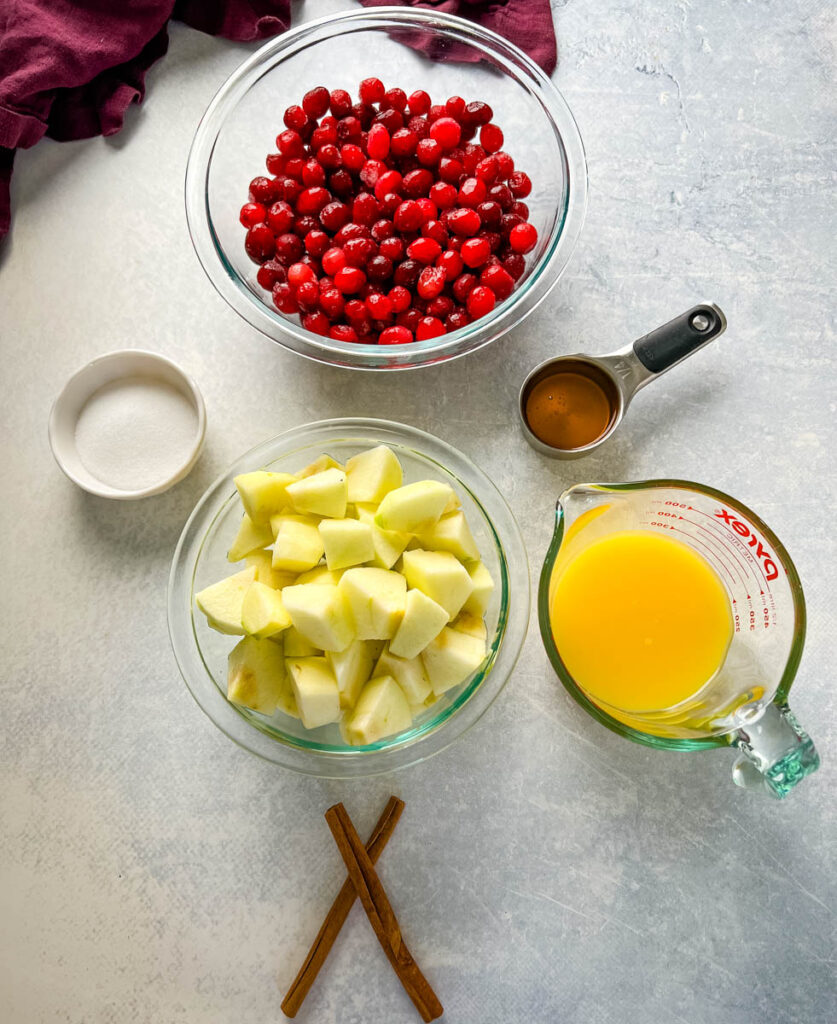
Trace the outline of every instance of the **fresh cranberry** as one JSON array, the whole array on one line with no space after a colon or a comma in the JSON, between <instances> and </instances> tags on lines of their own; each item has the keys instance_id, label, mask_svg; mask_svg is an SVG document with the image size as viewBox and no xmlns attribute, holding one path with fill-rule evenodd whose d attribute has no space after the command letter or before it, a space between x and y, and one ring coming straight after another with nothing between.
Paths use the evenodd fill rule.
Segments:
<instances>
[{"instance_id":1,"label":"fresh cranberry","mask_svg":"<svg viewBox=\"0 0 837 1024\"><path fill-rule=\"evenodd\" d=\"M282 264L272 258L259 267L257 274L257 280L260 286L267 290L271 290L274 284L286 281L286 271Z\"/></svg>"},{"instance_id":2,"label":"fresh cranberry","mask_svg":"<svg viewBox=\"0 0 837 1024\"><path fill-rule=\"evenodd\" d=\"M294 291L290 285L284 282L279 282L273 286L272 293L272 298L274 303L279 311L286 314L294 314L298 312L299 308L295 296Z\"/></svg>"},{"instance_id":3,"label":"fresh cranberry","mask_svg":"<svg viewBox=\"0 0 837 1024\"><path fill-rule=\"evenodd\" d=\"M342 143L360 139L363 131L361 123L359 119L352 114L343 118L338 122L337 129L337 142Z\"/></svg>"},{"instance_id":4,"label":"fresh cranberry","mask_svg":"<svg viewBox=\"0 0 837 1024\"><path fill-rule=\"evenodd\" d=\"M403 181L401 173L396 170L387 170L378 178L374 189L376 198L384 200L387 195L397 193L401 190Z\"/></svg>"},{"instance_id":5,"label":"fresh cranberry","mask_svg":"<svg viewBox=\"0 0 837 1024\"><path fill-rule=\"evenodd\" d=\"M414 200L406 200L399 205L395 212L393 219L396 228L401 231L414 231L419 229L424 219L422 210L418 203Z\"/></svg>"},{"instance_id":6,"label":"fresh cranberry","mask_svg":"<svg viewBox=\"0 0 837 1024\"><path fill-rule=\"evenodd\" d=\"M461 128L458 122L451 117L444 116L433 122L430 129L430 138L435 141L445 150L449 150L457 146L461 138Z\"/></svg>"},{"instance_id":7,"label":"fresh cranberry","mask_svg":"<svg viewBox=\"0 0 837 1024\"><path fill-rule=\"evenodd\" d=\"M301 157L304 152L304 144L301 135L296 131L289 129L277 135L276 143L280 153L286 157Z\"/></svg>"},{"instance_id":8,"label":"fresh cranberry","mask_svg":"<svg viewBox=\"0 0 837 1024\"><path fill-rule=\"evenodd\" d=\"M408 96L408 106L411 113L415 115L424 115L429 111L431 104L431 99L428 93L423 90L416 90Z\"/></svg>"},{"instance_id":9,"label":"fresh cranberry","mask_svg":"<svg viewBox=\"0 0 837 1024\"><path fill-rule=\"evenodd\" d=\"M359 339L357 333L354 328L349 325L343 324L337 324L329 327L328 335L332 340L336 340L344 342L348 342L357 343Z\"/></svg>"},{"instance_id":10,"label":"fresh cranberry","mask_svg":"<svg viewBox=\"0 0 837 1024\"><path fill-rule=\"evenodd\" d=\"M391 304L392 312L397 314L409 308L412 297L410 292L405 286L396 285L389 291L387 296Z\"/></svg>"},{"instance_id":11,"label":"fresh cranberry","mask_svg":"<svg viewBox=\"0 0 837 1024\"><path fill-rule=\"evenodd\" d=\"M486 199L487 193L487 189L485 184L481 179L474 177L464 179L460 187L458 194L458 202L460 206L475 208Z\"/></svg>"},{"instance_id":12,"label":"fresh cranberry","mask_svg":"<svg viewBox=\"0 0 837 1024\"><path fill-rule=\"evenodd\" d=\"M347 265L362 268L371 258L377 254L377 246L375 242L368 238L354 238L345 243L344 249Z\"/></svg>"},{"instance_id":13,"label":"fresh cranberry","mask_svg":"<svg viewBox=\"0 0 837 1024\"><path fill-rule=\"evenodd\" d=\"M341 153L337 145L330 143L325 143L317 150L316 159L321 166L327 170L333 170L339 168L342 163Z\"/></svg>"},{"instance_id":14,"label":"fresh cranberry","mask_svg":"<svg viewBox=\"0 0 837 1024\"><path fill-rule=\"evenodd\" d=\"M302 173L302 182L306 187L319 186L324 186L326 179L326 175L325 170L317 159L312 158L305 162Z\"/></svg>"},{"instance_id":15,"label":"fresh cranberry","mask_svg":"<svg viewBox=\"0 0 837 1024\"><path fill-rule=\"evenodd\" d=\"M491 289L482 285L476 285L468 294L466 302L466 307L469 314L472 318L477 319L488 314L494 309L495 303L495 296Z\"/></svg>"},{"instance_id":16,"label":"fresh cranberry","mask_svg":"<svg viewBox=\"0 0 837 1024\"><path fill-rule=\"evenodd\" d=\"M477 284L477 279L474 274L467 273L463 273L453 282L452 291L455 299L461 303L465 302L469 293Z\"/></svg>"},{"instance_id":17,"label":"fresh cranberry","mask_svg":"<svg viewBox=\"0 0 837 1024\"><path fill-rule=\"evenodd\" d=\"M447 212L447 219L446 226L454 233L461 236L472 236L477 233L481 225L479 214L474 209L466 208L458 208Z\"/></svg>"},{"instance_id":18,"label":"fresh cranberry","mask_svg":"<svg viewBox=\"0 0 837 1024\"><path fill-rule=\"evenodd\" d=\"M300 284L296 287L296 299L301 311L307 313L316 311L319 307L320 291L315 281L307 281Z\"/></svg>"},{"instance_id":19,"label":"fresh cranberry","mask_svg":"<svg viewBox=\"0 0 837 1024\"><path fill-rule=\"evenodd\" d=\"M441 221L434 219L426 221L422 226L421 231L422 236L433 240L438 243L441 248L447 245L449 237L448 233Z\"/></svg>"},{"instance_id":20,"label":"fresh cranberry","mask_svg":"<svg viewBox=\"0 0 837 1024\"><path fill-rule=\"evenodd\" d=\"M505 237L509 236L513 228L519 224L524 223L522 218L515 214L508 212L510 213L504 213L501 218L499 228L501 232Z\"/></svg>"},{"instance_id":21,"label":"fresh cranberry","mask_svg":"<svg viewBox=\"0 0 837 1024\"><path fill-rule=\"evenodd\" d=\"M343 166L347 169L353 172L357 172L361 170L366 161L366 157L361 147L353 143L346 143L340 149L340 154Z\"/></svg>"},{"instance_id":22,"label":"fresh cranberry","mask_svg":"<svg viewBox=\"0 0 837 1024\"><path fill-rule=\"evenodd\" d=\"M504 136L502 131L497 125L489 123L482 126L480 130L480 143L487 153L495 153L502 149L504 141Z\"/></svg>"},{"instance_id":23,"label":"fresh cranberry","mask_svg":"<svg viewBox=\"0 0 837 1024\"><path fill-rule=\"evenodd\" d=\"M406 111L408 104L408 97L404 90L396 87L386 91L384 98L385 104L401 112Z\"/></svg>"},{"instance_id":24,"label":"fresh cranberry","mask_svg":"<svg viewBox=\"0 0 837 1024\"><path fill-rule=\"evenodd\" d=\"M489 123L493 118L493 112L491 107L486 103L482 101L475 101L467 104L462 116L463 123L471 125L484 125Z\"/></svg>"},{"instance_id":25,"label":"fresh cranberry","mask_svg":"<svg viewBox=\"0 0 837 1024\"><path fill-rule=\"evenodd\" d=\"M334 241L336 245L341 246L346 242L352 238L363 237L371 237L370 227L353 222L349 222L341 227L334 237Z\"/></svg>"},{"instance_id":26,"label":"fresh cranberry","mask_svg":"<svg viewBox=\"0 0 837 1024\"><path fill-rule=\"evenodd\" d=\"M322 265L327 274L333 276L339 270L346 265L346 257L343 249L336 247L332 247L323 254L322 261Z\"/></svg>"},{"instance_id":27,"label":"fresh cranberry","mask_svg":"<svg viewBox=\"0 0 837 1024\"><path fill-rule=\"evenodd\" d=\"M429 130L430 126L426 118L419 116L413 116L408 121L406 127L415 134L418 140L420 141L429 137Z\"/></svg>"},{"instance_id":28,"label":"fresh cranberry","mask_svg":"<svg viewBox=\"0 0 837 1024\"><path fill-rule=\"evenodd\" d=\"M297 201L296 208L298 213L307 214L317 214L325 205L331 201L332 197L328 190L319 186L314 186L304 190L300 195Z\"/></svg>"},{"instance_id":29,"label":"fresh cranberry","mask_svg":"<svg viewBox=\"0 0 837 1024\"><path fill-rule=\"evenodd\" d=\"M276 243L273 233L266 223L261 223L255 225L248 230L245 240L245 248L248 255L253 262L261 264L272 257L276 251Z\"/></svg>"},{"instance_id":30,"label":"fresh cranberry","mask_svg":"<svg viewBox=\"0 0 837 1024\"><path fill-rule=\"evenodd\" d=\"M303 107L298 105L294 105L289 107L284 111L283 120L286 127L300 133L311 123Z\"/></svg>"},{"instance_id":31,"label":"fresh cranberry","mask_svg":"<svg viewBox=\"0 0 837 1024\"><path fill-rule=\"evenodd\" d=\"M335 273L334 278L335 287L343 294L350 294L359 291L366 282L366 276L363 271L356 267L347 265L343 267Z\"/></svg>"},{"instance_id":32,"label":"fresh cranberry","mask_svg":"<svg viewBox=\"0 0 837 1024\"><path fill-rule=\"evenodd\" d=\"M432 138L424 138L417 144L416 157L421 165L428 167L435 166L440 160L443 150L441 144L436 140Z\"/></svg>"},{"instance_id":33,"label":"fresh cranberry","mask_svg":"<svg viewBox=\"0 0 837 1024\"><path fill-rule=\"evenodd\" d=\"M470 324L470 318L463 308L453 310L445 319L445 326L449 332L455 331Z\"/></svg>"},{"instance_id":34,"label":"fresh cranberry","mask_svg":"<svg viewBox=\"0 0 837 1024\"><path fill-rule=\"evenodd\" d=\"M396 321L398 325L405 327L412 333L414 333L423 314L423 310L414 305L397 315ZM416 299L415 302L419 302L422 300Z\"/></svg>"},{"instance_id":35,"label":"fresh cranberry","mask_svg":"<svg viewBox=\"0 0 837 1024\"><path fill-rule=\"evenodd\" d=\"M375 116L374 122L385 127L391 136L404 127L404 118L401 112L393 108L383 109Z\"/></svg>"},{"instance_id":36,"label":"fresh cranberry","mask_svg":"<svg viewBox=\"0 0 837 1024\"><path fill-rule=\"evenodd\" d=\"M330 240L329 235L322 231L315 229L310 231L305 235L304 240L306 250L311 256L321 257L326 251L330 244Z\"/></svg>"},{"instance_id":37,"label":"fresh cranberry","mask_svg":"<svg viewBox=\"0 0 837 1024\"><path fill-rule=\"evenodd\" d=\"M463 261L468 267L473 268L479 267L483 265L491 254L490 244L483 238L469 238L461 247L460 254Z\"/></svg>"},{"instance_id":38,"label":"fresh cranberry","mask_svg":"<svg viewBox=\"0 0 837 1024\"><path fill-rule=\"evenodd\" d=\"M379 283L389 279L393 273L393 263L391 259L380 253L371 257L366 264L365 271L369 280Z\"/></svg>"},{"instance_id":39,"label":"fresh cranberry","mask_svg":"<svg viewBox=\"0 0 837 1024\"><path fill-rule=\"evenodd\" d=\"M422 270L422 265L417 261L409 258L404 260L395 267L394 274L394 280L395 284L410 288L416 283Z\"/></svg>"},{"instance_id":40,"label":"fresh cranberry","mask_svg":"<svg viewBox=\"0 0 837 1024\"><path fill-rule=\"evenodd\" d=\"M286 232L278 236L275 241L275 245L276 259L285 266L289 266L299 260L303 254L304 247L302 240L295 234Z\"/></svg>"},{"instance_id":41,"label":"fresh cranberry","mask_svg":"<svg viewBox=\"0 0 837 1024\"><path fill-rule=\"evenodd\" d=\"M448 116L458 121L461 119L466 106L465 100L459 96L453 96L448 99L445 104L445 109Z\"/></svg>"},{"instance_id":42,"label":"fresh cranberry","mask_svg":"<svg viewBox=\"0 0 837 1024\"><path fill-rule=\"evenodd\" d=\"M488 194L489 200L496 202L500 207L502 211L506 211L510 209L514 202L514 198L511 191L507 185L502 183L493 186L489 189Z\"/></svg>"},{"instance_id":43,"label":"fresh cranberry","mask_svg":"<svg viewBox=\"0 0 837 1024\"><path fill-rule=\"evenodd\" d=\"M380 243L385 239L393 236L395 232L395 228L391 220L386 218L382 218L374 222L371 228L371 234L373 239Z\"/></svg>"},{"instance_id":44,"label":"fresh cranberry","mask_svg":"<svg viewBox=\"0 0 837 1024\"><path fill-rule=\"evenodd\" d=\"M282 181L281 190L281 198L289 204L294 204L297 200L304 189L302 183L291 177L287 177Z\"/></svg>"},{"instance_id":45,"label":"fresh cranberry","mask_svg":"<svg viewBox=\"0 0 837 1024\"><path fill-rule=\"evenodd\" d=\"M485 227L490 228L499 227L502 211L498 203L488 200L479 204L476 208L482 223Z\"/></svg>"},{"instance_id":46,"label":"fresh cranberry","mask_svg":"<svg viewBox=\"0 0 837 1024\"><path fill-rule=\"evenodd\" d=\"M374 320L386 320L392 313L392 302L384 295L376 292L372 294L365 300L367 309Z\"/></svg>"},{"instance_id":47,"label":"fresh cranberry","mask_svg":"<svg viewBox=\"0 0 837 1024\"><path fill-rule=\"evenodd\" d=\"M391 141L389 133L383 124L373 124L369 131L366 146L368 157L380 160L384 160L389 154Z\"/></svg>"},{"instance_id":48,"label":"fresh cranberry","mask_svg":"<svg viewBox=\"0 0 837 1024\"><path fill-rule=\"evenodd\" d=\"M413 340L413 334L409 329L404 326L392 326L383 330L379 336L378 344L400 344L411 343Z\"/></svg>"},{"instance_id":49,"label":"fresh cranberry","mask_svg":"<svg viewBox=\"0 0 837 1024\"><path fill-rule=\"evenodd\" d=\"M418 278L416 287L419 295L425 299L431 299L441 294L445 286L446 281L446 277L444 269L437 267L425 267L421 272Z\"/></svg>"},{"instance_id":50,"label":"fresh cranberry","mask_svg":"<svg viewBox=\"0 0 837 1024\"><path fill-rule=\"evenodd\" d=\"M394 261L400 260L404 255L405 249L405 245L402 239L396 236L384 238L380 243L379 248L379 254L385 256Z\"/></svg>"},{"instance_id":51,"label":"fresh cranberry","mask_svg":"<svg viewBox=\"0 0 837 1024\"><path fill-rule=\"evenodd\" d=\"M439 243L428 237L420 237L411 243L407 248L407 256L422 263L427 264L431 263L441 254L441 247Z\"/></svg>"},{"instance_id":52,"label":"fresh cranberry","mask_svg":"<svg viewBox=\"0 0 837 1024\"><path fill-rule=\"evenodd\" d=\"M354 182L350 173L346 170L342 168L333 172L328 178L329 188L333 194L344 199L348 198L354 191Z\"/></svg>"},{"instance_id":53,"label":"fresh cranberry","mask_svg":"<svg viewBox=\"0 0 837 1024\"><path fill-rule=\"evenodd\" d=\"M514 161L508 153L499 150L496 154L498 165L498 172L500 179L508 179L514 171Z\"/></svg>"},{"instance_id":54,"label":"fresh cranberry","mask_svg":"<svg viewBox=\"0 0 837 1024\"><path fill-rule=\"evenodd\" d=\"M514 279L503 266L491 265L484 268L480 275L479 283L491 289L498 301L502 301L510 296L514 288Z\"/></svg>"},{"instance_id":55,"label":"fresh cranberry","mask_svg":"<svg viewBox=\"0 0 837 1024\"><path fill-rule=\"evenodd\" d=\"M403 197L398 193L388 193L381 199L381 212L385 217L392 218L396 211L403 201Z\"/></svg>"},{"instance_id":56,"label":"fresh cranberry","mask_svg":"<svg viewBox=\"0 0 837 1024\"><path fill-rule=\"evenodd\" d=\"M334 201L326 204L319 212L319 220L323 227L329 232L333 233L337 231L351 220L352 214L347 205L338 201Z\"/></svg>"},{"instance_id":57,"label":"fresh cranberry","mask_svg":"<svg viewBox=\"0 0 837 1024\"><path fill-rule=\"evenodd\" d=\"M250 183L249 188L249 195L251 200L267 206L273 202L277 197L277 186L272 179L262 176L254 178Z\"/></svg>"},{"instance_id":58,"label":"fresh cranberry","mask_svg":"<svg viewBox=\"0 0 837 1024\"><path fill-rule=\"evenodd\" d=\"M307 330L318 335L327 336L330 326L328 319L321 311L304 314L301 319L303 327Z\"/></svg>"},{"instance_id":59,"label":"fresh cranberry","mask_svg":"<svg viewBox=\"0 0 837 1024\"><path fill-rule=\"evenodd\" d=\"M297 287L306 282L311 282L315 281L315 275L309 266L300 262L292 264L288 269L287 274L287 280L292 286Z\"/></svg>"},{"instance_id":60,"label":"fresh cranberry","mask_svg":"<svg viewBox=\"0 0 837 1024\"><path fill-rule=\"evenodd\" d=\"M399 158L409 156L415 153L418 142L418 136L408 128L402 128L395 132L390 140L390 151L394 157Z\"/></svg>"},{"instance_id":61,"label":"fresh cranberry","mask_svg":"<svg viewBox=\"0 0 837 1024\"><path fill-rule=\"evenodd\" d=\"M447 112L444 105L434 104L429 109L427 113L427 119L431 124L442 117L446 116Z\"/></svg>"},{"instance_id":62,"label":"fresh cranberry","mask_svg":"<svg viewBox=\"0 0 837 1024\"><path fill-rule=\"evenodd\" d=\"M516 171L508 178L508 185L514 197L518 199L523 199L531 193L532 185L531 180L525 172L520 171Z\"/></svg>"},{"instance_id":63,"label":"fresh cranberry","mask_svg":"<svg viewBox=\"0 0 837 1024\"><path fill-rule=\"evenodd\" d=\"M509 234L509 243L512 249L517 253L524 254L532 251L537 243L538 234L536 228L531 224L527 222L522 222L515 225L511 230Z\"/></svg>"},{"instance_id":64,"label":"fresh cranberry","mask_svg":"<svg viewBox=\"0 0 837 1024\"><path fill-rule=\"evenodd\" d=\"M530 213L529 206L521 200L516 200L512 205L509 212L518 216L525 221L529 219Z\"/></svg>"},{"instance_id":65,"label":"fresh cranberry","mask_svg":"<svg viewBox=\"0 0 837 1024\"><path fill-rule=\"evenodd\" d=\"M330 109L333 116L337 118L343 118L351 111L352 105L352 100L350 94L345 90L337 89L330 92Z\"/></svg>"},{"instance_id":66,"label":"fresh cranberry","mask_svg":"<svg viewBox=\"0 0 837 1024\"><path fill-rule=\"evenodd\" d=\"M414 198L427 195L434 181L433 174L427 169L421 168L408 172L403 179L403 191L404 195Z\"/></svg>"},{"instance_id":67,"label":"fresh cranberry","mask_svg":"<svg viewBox=\"0 0 837 1024\"><path fill-rule=\"evenodd\" d=\"M285 167L285 158L279 153L268 154L266 161L266 167L269 173L274 176L282 175Z\"/></svg>"},{"instance_id":68,"label":"fresh cranberry","mask_svg":"<svg viewBox=\"0 0 837 1024\"><path fill-rule=\"evenodd\" d=\"M337 288L331 287L320 294L320 306L324 313L334 320L338 319L343 315L345 304L342 294Z\"/></svg>"},{"instance_id":69,"label":"fresh cranberry","mask_svg":"<svg viewBox=\"0 0 837 1024\"><path fill-rule=\"evenodd\" d=\"M450 282L456 280L462 272L464 264L462 257L459 252L449 249L442 253L436 261L436 266L442 268L445 274L446 281Z\"/></svg>"},{"instance_id":70,"label":"fresh cranberry","mask_svg":"<svg viewBox=\"0 0 837 1024\"><path fill-rule=\"evenodd\" d=\"M338 140L336 126L332 126L321 123L319 127L315 129L311 136L310 145L311 149L315 153L325 145L332 145L336 144Z\"/></svg>"},{"instance_id":71,"label":"fresh cranberry","mask_svg":"<svg viewBox=\"0 0 837 1024\"><path fill-rule=\"evenodd\" d=\"M479 232L477 237L486 241L492 254L496 253L499 250L502 243L502 237L499 233L489 230L483 229Z\"/></svg>"},{"instance_id":72,"label":"fresh cranberry","mask_svg":"<svg viewBox=\"0 0 837 1024\"><path fill-rule=\"evenodd\" d=\"M312 89L305 93L302 102L302 108L310 119L318 119L324 115L328 109L329 103L329 91L324 87L320 86Z\"/></svg>"},{"instance_id":73,"label":"fresh cranberry","mask_svg":"<svg viewBox=\"0 0 837 1024\"><path fill-rule=\"evenodd\" d=\"M487 156L478 162L473 173L476 177L485 182L487 186L492 184L497 180L499 173L499 167L495 156Z\"/></svg>"},{"instance_id":74,"label":"fresh cranberry","mask_svg":"<svg viewBox=\"0 0 837 1024\"><path fill-rule=\"evenodd\" d=\"M361 169L359 176L362 183L369 188L373 188L381 175L386 172L387 168L383 162L368 158Z\"/></svg>"},{"instance_id":75,"label":"fresh cranberry","mask_svg":"<svg viewBox=\"0 0 837 1024\"><path fill-rule=\"evenodd\" d=\"M365 104L371 104L380 102L385 97L385 88L383 82L377 78L372 77L364 79L360 84L359 89L359 96L361 101Z\"/></svg>"},{"instance_id":76,"label":"fresh cranberry","mask_svg":"<svg viewBox=\"0 0 837 1024\"><path fill-rule=\"evenodd\" d=\"M365 192L360 192L356 197L352 205L352 214L351 219L356 223L370 226L378 219L380 207L376 198L372 195Z\"/></svg>"},{"instance_id":77,"label":"fresh cranberry","mask_svg":"<svg viewBox=\"0 0 837 1024\"><path fill-rule=\"evenodd\" d=\"M455 307L454 300L444 293L431 300L427 305L426 314L444 320L447 316Z\"/></svg>"},{"instance_id":78,"label":"fresh cranberry","mask_svg":"<svg viewBox=\"0 0 837 1024\"><path fill-rule=\"evenodd\" d=\"M421 319L416 329L416 340L420 341L427 340L440 336L446 333L444 323L439 319L433 316L427 316Z\"/></svg>"},{"instance_id":79,"label":"fresh cranberry","mask_svg":"<svg viewBox=\"0 0 837 1024\"><path fill-rule=\"evenodd\" d=\"M265 221L267 211L265 206L261 203L254 202L250 202L242 206L239 217L240 223L244 226L249 228Z\"/></svg>"}]
</instances>

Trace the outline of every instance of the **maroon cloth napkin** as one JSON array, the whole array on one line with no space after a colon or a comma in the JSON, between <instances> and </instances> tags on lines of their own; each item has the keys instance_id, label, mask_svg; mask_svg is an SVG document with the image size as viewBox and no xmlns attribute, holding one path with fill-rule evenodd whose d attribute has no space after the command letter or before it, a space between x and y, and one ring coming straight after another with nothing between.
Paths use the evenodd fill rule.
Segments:
<instances>
[{"instance_id":1,"label":"maroon cloth napkin","mask_svg":"<svg viewBox=\"0 0 837 1024\"><path fill-rule=\"evenodd\" d=\"M168 50L167 22L173 17L205 32L240 41L255 41L281 33L290 26L290 0L17 0L0 6L0 240L8 233L11 219L9 191L15 149L32 147L44 134L61 141L118 133L128 104L143 100L145 73ZM550 73L556 65L556 45L549 0L360 0L366 7L395 2L457 14L489 27L518 45ZM431 56L457 60L476 59L466 50L437 53L419 38L407 42Z\"/></svg>"}]
</instances>

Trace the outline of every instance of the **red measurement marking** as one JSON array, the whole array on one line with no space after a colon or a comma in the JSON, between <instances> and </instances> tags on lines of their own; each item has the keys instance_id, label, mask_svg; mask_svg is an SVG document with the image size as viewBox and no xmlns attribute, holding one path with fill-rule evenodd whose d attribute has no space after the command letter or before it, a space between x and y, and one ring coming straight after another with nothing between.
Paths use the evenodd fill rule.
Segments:
<instances>
[{"instance_id":1,"label":"red measurement marking","mask_svg":"<svg viewBox=\"0 0 837 1024\"><path fill-rule=\"evenodd\" d=\"M758 570L758 574L752 573L761 587L760 575L764 582L764 586L770 590L767 576L759 561L754 556L747 544L741 539L744 535L734 531L725 529L716 517L708 514L690 505L688 510L696 512L706 518L717 527L723 537L732 542L747 555L749 566L755 565ZM769 578L774 579L779 575L773 560L770 559L765 563L776 573ZM741 524L742 528L749 531L747 527ZM759 540L759 548L764 552Z\"/></svg>"}]
</instances>

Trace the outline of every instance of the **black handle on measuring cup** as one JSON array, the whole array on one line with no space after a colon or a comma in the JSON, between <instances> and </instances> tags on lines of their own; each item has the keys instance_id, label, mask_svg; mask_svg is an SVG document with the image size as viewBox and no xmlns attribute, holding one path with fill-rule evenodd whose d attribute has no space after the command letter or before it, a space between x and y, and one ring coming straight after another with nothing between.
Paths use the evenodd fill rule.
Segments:
<instances>
[{"instance_id":1,"label":"black handle on measuring cup","mask_svg":"<svg viewBox=\"0 0 837 1024\"><path fill-rule=\"evenodd\" d=\"M722 333L726 328L726 319L721 309L715 304L700 304L632 343L634 353L646 369L657 374L664 372L699 349Z\"/></svg>"}]
</instances>

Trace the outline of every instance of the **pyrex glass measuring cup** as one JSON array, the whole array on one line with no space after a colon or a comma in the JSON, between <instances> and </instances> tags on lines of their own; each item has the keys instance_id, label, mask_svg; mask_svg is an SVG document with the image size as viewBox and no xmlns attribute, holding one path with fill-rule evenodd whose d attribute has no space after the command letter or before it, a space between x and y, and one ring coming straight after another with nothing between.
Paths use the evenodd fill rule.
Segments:
<instances>
[{"instance_id":1,"label":"pyrex glass measuring cup","mask_svg":"<svg viewBox=\"0 0 837 1024\"><path fill-rule=\"evenodd\" d=\"M623 736L656 748L686 751L733 745L740 753L732 772L735 783L746 788L764 788L780 798L819 766L818 753L788 707L787 697L800 661L805 635L805 605L799 577L787 553L772 531L750 510L730 496L706 486L679 480L653 480L626 484L581 484L566 490L557 503L555 531L541 573L538 608L542 638L554 669L573 698L601 723ZM730 644L720 668L699 691L673 707L624 710L592 699L566 669L556 642L551 617L556 586L568 564L590 544L623 531L650 531L678 541L696 551L714 570L727 591L733 622ZM602 642L607 643L607 624L602 624Z\"/></svg>"}]
</instances>

